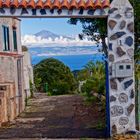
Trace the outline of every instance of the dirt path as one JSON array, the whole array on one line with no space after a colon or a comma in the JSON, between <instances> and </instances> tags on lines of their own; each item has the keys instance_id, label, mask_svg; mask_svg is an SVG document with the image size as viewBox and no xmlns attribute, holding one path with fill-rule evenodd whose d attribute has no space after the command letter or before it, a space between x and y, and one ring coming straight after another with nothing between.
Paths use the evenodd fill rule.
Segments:
<instances>
[{"instance_id":1,"label":"dirt path","mask_svg":"<svg viewBox=\"0 0 140 140\"><path fill-rule=\"evenodd\" d=\"M83 99L81 96L75 95L71 95L57 96L49 97L44 94L41 94L37 93L34 99L30 99L25 111L15 120L16 121L8 126L7 126L0 129L0 139L9 138L63 138L71 138L92 137L97 137L95 138L105 137L105 130L103 129L98 130L94 128L100 128L100 125L105 122L103 118L104 114L103 113L98 111L99 108L94 105L89 107L89 106L84 105Z\"/></svg>"}]
</instances>

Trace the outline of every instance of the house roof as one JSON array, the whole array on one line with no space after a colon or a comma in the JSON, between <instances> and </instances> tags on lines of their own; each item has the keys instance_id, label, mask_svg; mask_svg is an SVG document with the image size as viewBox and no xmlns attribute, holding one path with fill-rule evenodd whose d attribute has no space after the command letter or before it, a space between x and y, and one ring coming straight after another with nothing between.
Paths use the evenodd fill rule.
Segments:
<instances>
[{"instance_id":1,"label":"house roof","mask_svg":"<svg viewBox=\"0 0 140 140\"><path fill-rule=\"evenodd\" d=\"M47 9L45 8L52 9L56 9L54 8L61 9L74 9L72 8L78 9L82 8L86 10L87 9L91 9L106 8L110 6L110 1L108 0L0 0L0 8L9 8L13 7L18 8L25 8L42 9Z\"/></svg>"}]
</instances>

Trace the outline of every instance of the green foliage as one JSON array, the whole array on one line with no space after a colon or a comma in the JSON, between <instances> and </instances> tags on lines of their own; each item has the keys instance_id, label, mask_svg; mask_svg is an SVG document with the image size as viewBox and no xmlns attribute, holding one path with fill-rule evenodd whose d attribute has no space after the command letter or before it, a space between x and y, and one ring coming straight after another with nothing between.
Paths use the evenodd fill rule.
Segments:
<instances>
[{"instance_id":1,"label":"green foliage","mask_svg":"<svg viewBox=\"0 0 140 140\"><path fill-rule=\"evenodd\" d=\"M105 67L103 62L98 62L98 61L95 63L94 63L90 61L85 67L85 70L90 72L90 76L87 80L85 84L83 84L82 90L83 92L87 92L87 94L91 94L89 93L93 91L95 93L105 94Z\"/></svg>"},{"instance_id":2,"label":"green foliage","mask_svg":"<svg viewBox=\"0 0 140 140\"><path fill-rule=\"evenodd\" d=\"M44 92L44 87L45 83L48 83L48 90L51 94L52 95L68 94L73 92L75 90L76 86L76 82L72 73L69 68L69 67L66 66L61 62L60 61L53 58L49 58L47 59L42 61L34 67L34 71L35 83L36 87L38 90L39 91Z\"/></svg>"},{"instance_id":3,"label":"green foliage","mask_svg":"<svg viewBox=\"0 0 140 140\"><path fill-rule=\"evenodd\" d=\"M22 49L23 52L29 51L28 50L27 46L24 46L23 44Z\"/></svg>"},{"instance_id":4,"label":"green foliage","mask_svg":"<svg viewBox=\"0 0 140 140\"><path fill-rule=\"evenodd\" d=\"M32 81L30 79L29 84L30 82L30 88L31 98L33 98L34 92L34 87Z\"/></svg>"},{"instance_id":5,"label":"green foliage","mask_svg":"<svg viewBox=\"0 0 140 140\"><path fill-rule=\"evenodd\" d=\"M103 62L98 62L98 61L95 63L94 64L91 60L84 68L84 70L82 70L82 73L86 72L84 73L87 73L82 75L87 75L88 74L87 78L85 80L85 76L83 78L82 76L80 72L79 71L80 77L79 81L80 79L81 81L81 79L86 81L83 85L81 89L82 93L82 94L85 98L86 104L90 105L91 104L97 100L97 97L93 96L93 93L96 93L100 95L105 95L105 67ZM79 79L79 74L78 77ZM106 101L102 101L104 102ZM102 103L104 104L106 103Z\"/></svg>"}]
</instances>

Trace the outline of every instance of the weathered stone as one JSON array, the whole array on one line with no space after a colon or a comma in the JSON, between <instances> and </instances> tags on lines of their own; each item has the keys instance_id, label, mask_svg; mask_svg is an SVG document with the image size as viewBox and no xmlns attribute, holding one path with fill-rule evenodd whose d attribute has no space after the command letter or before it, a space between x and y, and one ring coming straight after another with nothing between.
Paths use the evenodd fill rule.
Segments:
<instances>
[{"instance_id":1,"label":"weathered stone","mask_svg":"<svg viewBox=\"0 0 140 140\"><path fill-rule=\"evenodd\" d=\"M109 10L109 14L112 14L113 12L118 10L118 8L113 8Z\"/></svg>"},{"instance_id":2,"label":"weathered stone","mask_svg":"<svg viewBox=\"0 0 140 140\"><path fill-rule=\"evenodd\" d=\"M125 82L124 85L124 89L126 89L132 85L133 81L133 79L130 80Z\"/></svg>"},{"instance_id":3,"label":"weathered stone","mask_svg":"<svg viewBox=\"0 0 140 140\"><path fill-rule=\"evenodd\" d=\"M125 78L118 78L118 80L120 83L125 80L123 79Z\"/></svg>"},{"instance_id":4,"label":"weathered stone","mask_svg":"<svg viewBox=\"0 0 140 140\"><path fill-rule=\"evenodd\" d=\"M113 125L112 128L112 134L117 134L117 129L116 125Z\"/></svg>"},{"instance_id":5,"label":"weathered stone","mask_svg":"<svg viewBox=\"0 0 140 140\"><path fill-rule=\"evenodd\" d=\"M104 9L100 9L101 11L100 10L100 15L104 15L106 12L105 13Z\"/></svg>"},{"instance_id":6,"label":"weathered stone","mask_svg":"<svg viewBox=\"0 0 140 140\"><path fill-rule=\"evenodd\" d=\"M124 112L123 107L121 106L116 105L112 106L110 110L112 118L113 117L121 116Z\"/></svg>"},{"instance_id":7,"label":"weathered stone","mask_svg":"<svg viewBox=\"0 0 140 140\"><path fill-rule=\"evenodd\" d=\"M133 99L135 95L134 92L133 88L130 92L130 98Z\"/></svg>"},{"instance_id":8,"label":"weathered stone","mask_svg":"<svg viewBox=\"0 0 140 140\"><path fill-rule=\"evenodd\" d=\"M16 10L16 8L15 7L11 7L10 9L10 13L13 14L15 14Z\"/></svg>"},{"instance_id":9,"label":"weathered stone","mask_svg":"<svg viewBox=\"0 0 140 140\"><path fill-rule=\"evenodd\" d=\"M4 14L5 12L6 11L2 8L0 8L0 13Z\"/></svg>"},{"instance_id":10,"label":"weathered stone","mask_svg":"<svg viewBox=\"0 0 140 140\"><path fill-rule=\"evenodd\" d=\"M110 40L116 40L126 34L125 32L118 32L114 34L110 37Z\"/></svg>"},{"instance_id":11,"label":"weathered stone","mask_svg":"<svg viewBox=\"0 0 140 140\"><path fill-rule=\"evenodd\" d=\"M72 15L73 13L73 9L71 9L68 11L68 15Z\"/></svg>"},{"instance_id":12,"label":"weathered stone","mask_svg":"<svg viewBox=\"0 0 140 140\"><path fill-rule=\"evenodd\" d=\"M26 14L28 14L28 12L26 8L22 8L21 13L21 15Z\"/></svg>"},{"instance_id":13,"label":"weathered stone","mask_svg":"<svg viewBox=\"0 0 140 140\"><path fill-rule=\"evenodd\" d=\"M128 11L125 12L125 17L128 18L132 18L133 16L133 12L128 12L130 11L126 12Z\"/></svg>"},{"instance_id":14,"label":"weathered stone","mask_svg":"<svg viewBox=\"0 0 140 140\"><path fill-rule=\"evenodd\" d=\"M36 9L32 9L32 15L36 15Z\"/></svg>"},{"instance_id":15,"label":"weathered stone","mask_svg":"<svg viewBox=\"0 0 140 140\"><path fill-rule=\"evenodd\" d=\"M109 55L109 60L110 62L114 62L114 55L112 54Z\"/></svg>"},{"instance_id":16,"label":"weathered stone","mask_svg":"<svg viewBox=\"0 0 140 140\"><path fill-rule=\"evenodd\" d=\"M111 30L114 29L115 25L116 27L117 22L114 20L110 20L108 24Z\"/></svg>"},{"instance_id":17,"label":"weathered stone","mask_svg":"<svg viewBox=\"0 0 140 140\"><path fill-rule=\"evenodd\" d=\"M112 96L110 96L110 102L112 102L116 101L116 97Z\"/></svg>"},{"instance_id":18,"label":"weathered stone","mask_svg":"<svg viewBox=\"0 0 140 140\"><path fill-rule=\"evenodd\" d=\"M121 47L117 47L117 53L119 57L121 57L127 53L124 51L123 50Z\"/></svg>"},{"instance_id":19,"label":"weathered stone","mask_svg":"<svg viewBox=\"0 0 140 140\"><path fill-rule=\"evenodd\" d=\"M131 12L133 9L129 7L126 7L125 12Z\"/></svg>"},{"instance_id":20,"label":"weathered stone","mask_svg":"<svg viewBox=\"0 0 140 140\"><path fill-rule=\"evenodd\" d=\"M118 19L120 19L122 16L119 14L118 14L113 18Z\"/></svg>"},{"instance_id":21,"label":"weathered stone","mask_svg":"<svg viewBox=\"0 0 140 140\"><path fill-rule=\"evenodd\" d=\"M130 115L134 108L134 104L131 104L127 109L127 115Z\"/></svg>"},{"instance_id":22,"label":"weathered stone","mask_svg":"<svg viewBox=\"0 0 140 140\"><path fill-rule=\"evenodd\" d=\"M41 9L40 11L41 15L46 15L46 10L45 9Z\"/></svg>"},{"instance_id":23,"label":"weathered stone","mask_svg":"<svg viewBox=\"0 0 140 140\"><path fill-rule=\"evenodd\" d=\"M110 83L111 89L113 89L117 90L117 81L116 83L115 79L110 79Z\"/></svg>"},{"instance_id":24,"label":"weathered stone","mask_svg":"<svg viewBox=\"0 0 140 140\"><path fill-rule=\"evenodd\" d=\"M52 15L54 13L54 9L51 9L50 12Z\"/></svg>"},{"instance_id":25,"label":"weathered stone","mask_svg":"<svg viewBox=\"0 0 140 140\"><path fill-rule=\"evenodd\" d=\"M109 50L112 51L112 43L109 43Z\"/></svg>"},{"instance_id":26,"label":"weathered stone","mask_svg":"<svg viewBox=\"0 0 140 140\"><path fill-rule=\"evenodd\" d=\"M134 23L132 22L127 25L127 29L132 33L134 32Z\"/></svg>"},{"instance_id":27,"label":"weathered stone","mask_svg":"<svg viewBox=\"0 0 140 140\"><path fill-rule=\"evenodd\" d=\"M121 20L120 27L121 30L125 28L126 24L126 21L124 19L122 22Z\"/></svg>"},{"instance_id":28,"label":"weathered stone","mask_svg":"<svg viewBox=\"0 0 140 140\"><path fill-rule=\"evenodd\" d=\"M131 59L134 55L134 49L132 48L130 49L129 50L128 48L127 53Z\"/></svg>"},{"instance_id":29,"label":"weathered stone","mask_svg":"<svg viewBox=\"0 0 140 140\"><path fill-rule=\"evenodd\" d=\"M112 75L112 66L109 66L109 75Z\"/></svg>"},{"instance_id":30,"label":"weathered stone","mask_svg":"<svg viewBox=\"0 0 140 140\"><path fill-rule=\"evenodd\" d=\"M130 36L126 38L125 43L126 44L131 47L133 44L133 38Z\"/></svg>"},{"instance_id":31,"label":"weathered stone","mask_svg":"<svg viewBox=\"0 0 140 140\"><path fill-rule=\"evenodd\" d=\"M57 12L59 15L62 13L62 9L58 9Z\"/></svg>"},{"instance_id":32,"label":"weathered stone","mask_svg":"<svg viewBox=\"0 0 140 140\"><path fill-rule=\"evenodd\" d=\"M95 11L96 10L91 9L90 10L89 9L87 13L90 15L93 15Z\"/></svg>"},{"instance_id":33,"label":"weathered stone","mask_svg":"<svg viewBox=\"0 0 140 140\"><path fill-rule=\"evenodd\" d=\"M127 103L128 101L128 96L124 93L122 93L120 94L118 99L120 103Z\"/></svg>"},{"instance_id":34,"label":"weathered stone","mask_svg":"<svg viewBox=\"0 0 140 140\"><path fill-rule=\"evenodd\" d=\"M84 9L82 7L79 11L79 15L80 13L82 15L84 11Z\"/></svg>"},{"instance_id":35,"label":"weathered stone","mask_svg":"<svg viewBox=\"0 0 140 140\"><path fill-rule=\"evenodd\" d=\"M129 121L128 117L120 117L119 122L120 125L127 125Z\"/></svg>"}]
</instances>

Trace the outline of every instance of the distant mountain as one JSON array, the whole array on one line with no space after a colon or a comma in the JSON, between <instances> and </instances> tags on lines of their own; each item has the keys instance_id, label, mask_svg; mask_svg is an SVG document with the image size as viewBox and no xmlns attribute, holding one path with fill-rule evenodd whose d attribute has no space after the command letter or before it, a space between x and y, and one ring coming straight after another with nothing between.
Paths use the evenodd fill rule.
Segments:
<instances>
[{"instance_id":1,"label":"distant mountain","mask_svg":"<svg viewBox=\"0 0 140 140\"><path fill-rule=\"evenodd\" d=\"M62 37L65 38L70 39L74 39L71 37L65 36L56 34L46 30L43 30L33 35L37 36L35 37L39 37L40 35L40 37L45 39L50 37L51 38L53 39Z\"/></svg>"}]
</instances>

